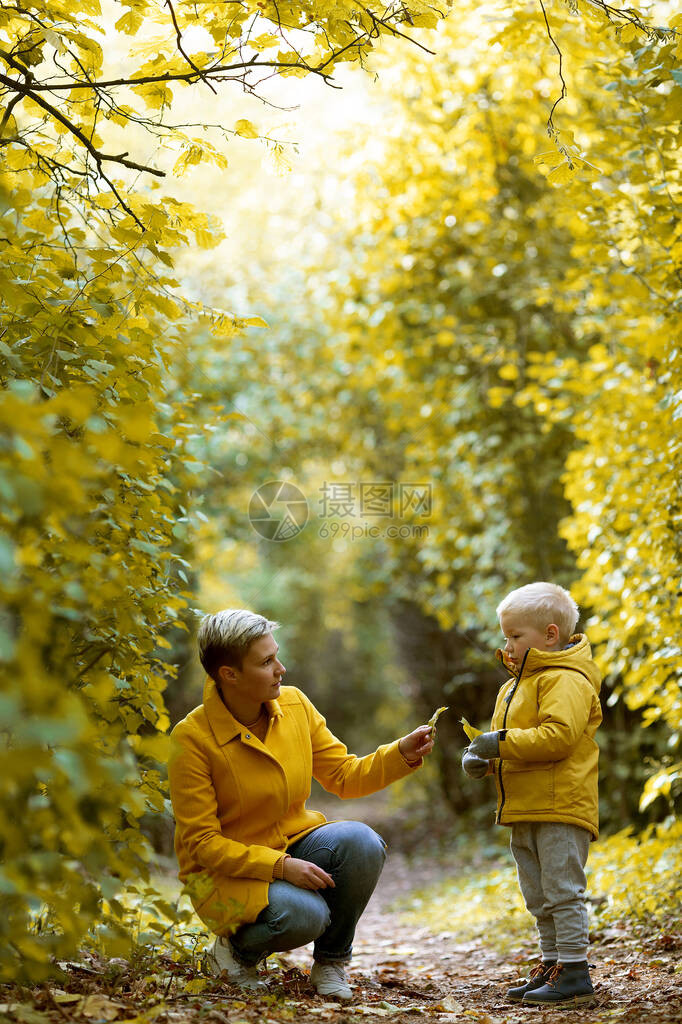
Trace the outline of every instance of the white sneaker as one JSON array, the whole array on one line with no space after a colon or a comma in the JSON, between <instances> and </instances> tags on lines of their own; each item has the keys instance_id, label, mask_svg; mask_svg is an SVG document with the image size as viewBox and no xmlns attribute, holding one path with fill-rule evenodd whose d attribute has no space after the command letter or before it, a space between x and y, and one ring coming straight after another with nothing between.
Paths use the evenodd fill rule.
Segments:
<instances>
[{"instance_id":1,"label":"white sneaker","mask_svg":"<svg viewBox=\"0 0 682 1024\"><path fill-rule=\"evenodd\" d=\"M256 966L250 966L242 964L235 958L230 945L229 939L218 937L208 953L209 969L216 976L226 975L226 980L243 988L257 990L267 990L267 983L259 976Z\"/></svg>"},{"instance_id":2,"label":"white sneaker","mask_svg":"<svg viewBox=\"0 0 682 1024\"><path fill-rule=\"evenodd\" d=\"M328 964L315 961L310 974L310 980L319 995L331 997L346 1001L352 999L352 992L347 980L343 964Z\"/></svg>"}]
</instances>

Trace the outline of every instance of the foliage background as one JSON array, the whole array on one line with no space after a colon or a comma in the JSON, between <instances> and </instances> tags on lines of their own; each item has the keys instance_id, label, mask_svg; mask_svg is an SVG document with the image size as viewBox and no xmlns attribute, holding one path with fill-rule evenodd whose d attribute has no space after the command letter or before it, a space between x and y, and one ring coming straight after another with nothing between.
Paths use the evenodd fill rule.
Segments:
<instances>
[{"instance_id":1,"label":"foliage background","mask_svg":"<svg viewBox=\"0 0 682 1024\"><path fill-rule=\"evenodd\" d=\"M679 805L681 549L680 220L681 17L666 3L608 15L600 4L535 6L498 4L485 13L464 5L436 30L436 12L417 2L391 21L436 54L395 38L380 56L369 53L379 27L368 13L345 24L321 5L292 49L253 26L273 12L266 6L225 23L219 4L199 28L179 5L182 50L166 10L130 3L123 15L85 0L78 5L2 8L3 101L0 194L2 589L1 904L1 977L44 977L51 955L70 956L93 927L111 953L130 949L127 886L168 843L163 765L167 728L201 698L191 637L200 611L243 604L279 620L289 679L307 690L348 744L362 752L427 718L443 702L454 710L440 722L437 765L405 799L486 828L491 817L480 787L461 776L459 714L484 725L497 689L495 604L513 585L547 576L572 586L605 674L601 816L608 832L669 819ZM433 512L392 517L408 536L366 535L374 519L322 516L321 487L376 482L431 485ZM252 493L273 478L295 482L309 499L311 519L299 536L278 545L258 538L247 517ZM335 48L373 73L346 70L341 99L317 81ZM272 81L240 65L225 82L224 59L245 64L253 53L280 66ZM128 85L86 89L114 75L128 76ZM232 93L228 128L223 94L236 83L247 95ZM568 95L559 105L558 46ZM158 896L159 913L176 913Z\"/></svg>"}]
</instances>

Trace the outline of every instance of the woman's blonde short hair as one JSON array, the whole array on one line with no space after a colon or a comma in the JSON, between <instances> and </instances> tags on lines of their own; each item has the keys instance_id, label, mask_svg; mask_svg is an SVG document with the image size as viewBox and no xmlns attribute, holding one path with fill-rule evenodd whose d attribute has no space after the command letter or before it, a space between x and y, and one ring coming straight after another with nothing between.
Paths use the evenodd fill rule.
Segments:
<instances>
[{"instance_id":1,"label":"woman's blonde short hair","mask_svg":"<svg viewBox=\"0 0 682 1024\"><path fill-rule=\"evenodd\" d=\"M543 629L552 622L558 627L561 642L566 643L574 632L580 613L576 603L568 591L558 585L547 582L535 582L511 591L496 608L498 618L503 614L510 613L522 616L531 622L536 628Z\"/></svg>"},{"instance_id":2,"label":"woman's blonde short hair","mask_svg":"<svg viewBox=\"0 0 682 1024\"><path fill-rule=\"evenodd\" d=\"M200 660L207 674L216 679L218 670L223 664L241 669L244 656L253 641L272 632L280 624L245 609L226 609L213 614L207 615L201 620L197 636Z\"/></svg>"}]
</instances>

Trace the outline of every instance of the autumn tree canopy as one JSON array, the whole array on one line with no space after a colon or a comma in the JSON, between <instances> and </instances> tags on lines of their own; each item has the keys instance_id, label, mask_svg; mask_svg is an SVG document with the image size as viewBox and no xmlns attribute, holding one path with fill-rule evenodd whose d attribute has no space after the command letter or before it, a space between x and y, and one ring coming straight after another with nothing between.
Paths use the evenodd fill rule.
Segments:
<instances>
[{"instance_id":1,"label":"autumn tree canopy","mask_svg":"<svg viewBox=\"0 0 682 1024\"><path fill-rule=\"evenodd\" d=\"M314 8L302 3L204 4L126 4L122 14L93 0L79 2L3 5L0 15L0 242L2 485L3 696L2 817L13 826L3 832L0 870L2 894L0 977L43 977L51 954L71 952L94 921L104 919L113 948L131 942L123 908L115 898L128 879L145 875L149 849L137 826L143 813L164 808L164 793L156 759L163 760L168 719L161 694L174 669L167 659L173 629L188 629L182 618L188 599L187 532L195 520L190 498L203 470L185 444L194 429L191 397L168 382L182 381L186 324L205 326L221 345L251 321L184 300L171 273L174 249L190 244L214 245L221 229L208 213L159 196L154 184L170 167L153 156L160 140L177 168L206 159L225 160L224 153L201 134L203 123L179 127L173 121L172 98L179 89L257 88L264 75L331 75L337 61L362 61L380 36L399 34L403 23L432 25L440 12L423 3ZM216 129L218 136L257 134L245 119ZM109 50L120 49L122 33L131 42L123 66L112 71ZM213 430L234 413L222 404L211 411ZM32 914L42 904L46 915L37 929ZM130 138L141 139L140 152L128 153ZM201 26L199 42L191 45L191 30Z\"/></svg>"},{"instance_id":2,"label":"autumn tree canopy","mask_svg":"<svg viewBox=\"0 0 682 1024\"><path fill-rule=\"evenodd\" d=\"M477 8L463 6L427 42L436 57L413 51L375 63L388 114L378 156L376 135L353 136L353 201L335 216L312 205L305 213L329 239L326 250L290 273L291 249L269 276L282 282L279 292L254 274L250 292L274 333L241 374L245 391L269 395L266 367L278 366L267 422L281 460L314 495L334 456L343 462L347 480L430 481L435 501L427 535L387 537L357 548L357 592L410 603L413 624L425 613L461 636L461 651L444 638L451 673L434 688L423 670L417 688L426 712L446 683L461 701L474 701L482 680L481 644L496 643L494 606L506 590L532 578L550 578L573 584L615 701L658 728L638 733L647 780L641 807L679 792L680 654L676 624L680 614L680 290L681 272L679 117L682 89L677 18L651 29L633 11L613 20L590 4L576 11L559 4L548 10L501 8L483 24ZM451 797L461 784L455 750L445 784ZM407 630L404 604L397 609L400 635ZM420 515L405 513L399 521L417 526ZM346 170L336 187L349 189Z\"/></svg>"},{"instance_id":3,"label":"autumn tree canopy","mask_svg":"<svg viewBox=\"0 0 682 1024\"><path fill-rule=\"evenodd\" d=\"M102 9L97 0L4 5L0 11L0 489L2 710L0 884L0 979L46 977L52 956L70 956L95 923L113 951L130 947L130 919L123 897L132 878L145 878L151 850L139 826L142 815L164 809L165 686L178 670L171 653L192 625L200 503L210 471L201 460L205 436L227 435L240 416L230 402L240 387L260 385L258 351L228 388L207 369L200 384L187 339L197 335L238 352L245 327L263 325L255 310L206 307L185 295L174 274L175 253L190 245L213 246L222 231L208 205L191 208L160 191L161 178L211 159L221 165L231 137L259 134L247 118L213 124L180 122L173 113L176 96L239 88L256 94L271 75L332 77L339 62L365 65L382 37L412 36L381 74L394 98L397 127L386 133L385 158L358 177L351 227L337 226L326 265L306 269L312 286L325 300L300 360L278 355L295 318L278 305L283 332L259 351L281 360L298 410L283 426L291 458L319 438L320 451L338 451L352 466L407 481L429 474L437 481L438 501L428 543L383 543L381 570L360 578L377 592L390 587L449 629L488 629L496 592L526 571L572 577L618 695L675 734L680 724L680 285L682 238L679 215L682 16L593 3L499 5L488 13L462 4L440 34L427 34L446 11L418 0L398 4L216 3L135 1ZM670 791L681 768L671 755L648 784L646 800ZM277 435L279 414L273 404L268 429Z\"/></svg>"}]
</instances>

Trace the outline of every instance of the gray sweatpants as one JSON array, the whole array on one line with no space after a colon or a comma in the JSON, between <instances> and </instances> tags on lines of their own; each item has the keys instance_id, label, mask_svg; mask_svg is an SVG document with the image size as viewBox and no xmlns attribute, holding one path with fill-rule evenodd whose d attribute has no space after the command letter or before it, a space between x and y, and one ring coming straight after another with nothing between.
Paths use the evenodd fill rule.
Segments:
<instances>
[{"instance_id":1,"label":"gray sweatpants","mask_svg":"<svg viewBox=\"0 0 682 1024\"><path fill-rule=\"evenodd\" d=\"M536 919L543 959L568 963L586 960L588 947L588 918L585 903L586 880L584 870L587 859L591 836L587 830L570 824L549 822L520 822L512 825L510 847L517 866L518 879L527 909Z\"/></svg>"}]
</instances>

